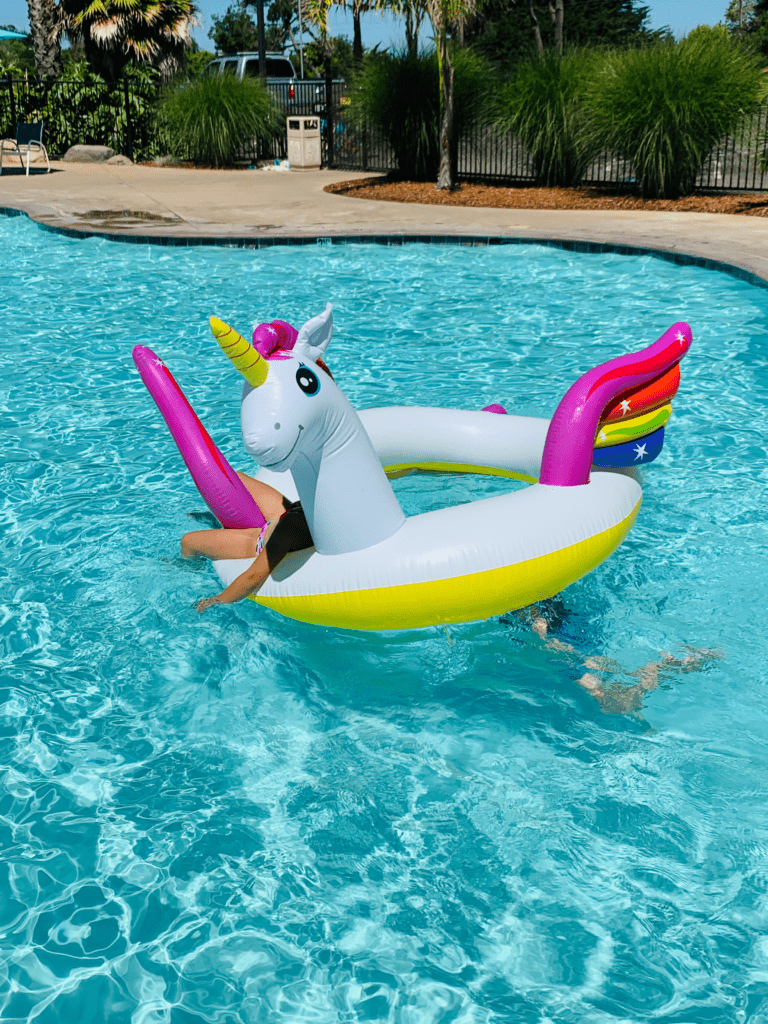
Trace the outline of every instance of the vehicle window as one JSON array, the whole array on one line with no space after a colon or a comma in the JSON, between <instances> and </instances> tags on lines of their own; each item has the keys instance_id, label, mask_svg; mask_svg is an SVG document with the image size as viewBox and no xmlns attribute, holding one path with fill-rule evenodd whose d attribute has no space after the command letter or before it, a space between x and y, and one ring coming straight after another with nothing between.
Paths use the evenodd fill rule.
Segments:
<instances>
[{"instance_id":1,"label":"vehicle window","mask_svg":"<svg viewBox=\"0 0 768 1024\"><path fill-rule=\"evenodd\" d=\"M287 58L273 58L267 57L266 62L266 71L267 77L294 78L294 73L293 68L290 62ZM246 61L244 72L245 77L257 77L259 73L259 65L258 58L251 58Z\"/></svg>"},{"instance_id":2,"label":"vehicle window","mask_svg":"<svg viewBox=\"0 0 768 1024\"><path fill-rule=\"evenodd\" d=\"M289 60L285 58L280 59L274 58L268 58L266 62L266 66L267 77L275 77L294 78L294 73L293 68Z\"/></svg>"},{"instance_id":3,"label":"vehicle window","mask_svg":"<svg viewBox=\"0 0 768 1024\"><path fill-rule=\"evenodd\" d=\"M238 62L237 58L232 60L227 60L223 62L223 74L236 74L237 70Z\"/></svg>"},{"instance_id":4,"label":"vehicle window","mask_svg":"<svg viewBox=\"0 0 768 1024\"><path fill-rule=\"evenodd\" d=\"M220 66L219 62L210 62L206 67L203 72L203 76L210 76L215 75L219 73Z\"/></svg>"}]
</instances>

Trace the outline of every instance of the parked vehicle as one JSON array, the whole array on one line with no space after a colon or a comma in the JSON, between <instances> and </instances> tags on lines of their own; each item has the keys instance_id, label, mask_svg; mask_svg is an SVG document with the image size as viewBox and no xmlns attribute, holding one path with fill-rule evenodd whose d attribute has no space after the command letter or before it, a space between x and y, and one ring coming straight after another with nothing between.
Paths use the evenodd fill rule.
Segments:
<instances>
[{"instance_id":1,"label":"parked vehicle","mask_svg":"<svg viewBox=\"0 0 768 1024\"><path fill-rule=\"evenodd\" d=\"M325 81L321 79L298 79L290 57L282 53L268 51L265 55L267 66L267 86L280 110L287 115L316 115L326 119ZM239 79L259 76L259 55L257 51L243 51L238 53L218 56L207 65L203 75L233 74ZM333 79L333 86L338 91L344 84L344 79Z\"/></svg>"},{"instance_id":2,"label":"parked vehicle","mask_svg":"<svg viewBox=\"0 0 768 1024\"><path fill-rule=\"evenodd\" d=\"M259 76L259 53L254 51L244 51L239 53L220 56L211 61L202 72L207 75L220 74L234 74L239 79ZM268 81L296 81L296 74L289 57L279 52L267 52L265 56L266 62L266 73Z\"/></svg>"}]
</instances>

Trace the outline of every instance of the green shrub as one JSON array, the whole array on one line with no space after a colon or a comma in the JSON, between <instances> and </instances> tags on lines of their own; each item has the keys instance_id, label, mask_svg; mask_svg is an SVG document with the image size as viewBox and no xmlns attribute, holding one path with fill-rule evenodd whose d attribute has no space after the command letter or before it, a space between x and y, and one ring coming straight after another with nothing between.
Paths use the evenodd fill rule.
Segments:
<instances>
[{"instance_id":1,"label":"green shrub","mask_svg":"<svg viewBox=\"0 0 768 1024\"><path fill-rule=\"evenodd\" d=\"M232 74L206 77L176 85L163 94L159 104L158 117L160 127L167 135L172 154L180 158L218 167L232 165L243 145L255 140L265 144L280 131L281 119L272 98L258 79L236 79Z\"/></svg>"},{"instance_id":2,"label":"green shrub","mask_svg":"<svg viewBox=\"0 0 768 1024\"><path fill-rule=\"evenodd\" d=\"M763 96L764 88L755 57L730 37L725 28L701 26L679 43L670 42L609 54L591 84L588 99L596 135L605 148L614 149L632 162L642 195L649 198L675 198L693 191L700 167L718 141L737 130L746 115L752 112Z\"/></svg>"},{"instance_id":3,"label":"green shrub","mask_svg":"<svg viewBox=\"0 0 768 1024\"><path fill-rule=\"evenodd\" d=\"M359 125L371 124L382 134L393 150L400 176L406 180L436 181L439 164L439 150L438 141L440 110L438 65L436 53L432 51L409 57L406 53L374 54L367 57L363 70L353 83L351 91L350 118ZM454 137L457 141L462 132L480 116L482 94L487 76L485 61L469 52L457 50L452 58L454 66Z\"/></svg>"},{"instance_id":4,"label":"green shrub","mask_svg":"<svg viewBox=\"0 0 768 1024\"><path fill-rule=\"evenodd\" d=\"M155 106L157 91L150 68L126 69L130 123L129 129L124 88L106 83L89 71L83 63L69 64L65 72L53 82L30 79L14 84L14 112L17 121L44 121L44 143L51 157L63 155L70 146L77 144L109 145L127 154L129 135L134 160L139 161L167 152L167 142L158 136L155 123ZM12 114L9 90L0 88L0 126L10 123Z\"/></svg>"},{"instance_id":5,"label":"green shrub","mask_svg":"<svg viewBox=\"0 0 768 1024\"><path fill-rule=\"evenodd\" d=\"M589 80L594 74L600 58L593 50L575 50L561 58L554 50L548 50L542 58L537 55L520 62L512 79L502 86L490 109L491 124L497 131L508 132L518 137L526 148L530 157L534 176L538 184L548 186L572 186L578 184L591 160L596 154L597 144L590 128L589 115L584 103L584 93Z\"/></svg>"}]
</instances>

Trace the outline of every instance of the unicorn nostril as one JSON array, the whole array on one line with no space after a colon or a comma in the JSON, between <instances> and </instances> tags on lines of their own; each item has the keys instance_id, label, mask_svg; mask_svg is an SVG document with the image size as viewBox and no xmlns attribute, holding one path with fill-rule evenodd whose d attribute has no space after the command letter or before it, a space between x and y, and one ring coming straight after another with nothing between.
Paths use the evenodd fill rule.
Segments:
<instances>
[{"instance_id":1,"label":"unicorn nostril","mask_svg":"<svg viewBox=\"0 0 768 1024\"><path fill-rule=\"evenodd\" d=\"M277 422L274 424L274 428L277 430L279 430L281 425L279 424L281 423Z\"/></svg>"}]
</instances>

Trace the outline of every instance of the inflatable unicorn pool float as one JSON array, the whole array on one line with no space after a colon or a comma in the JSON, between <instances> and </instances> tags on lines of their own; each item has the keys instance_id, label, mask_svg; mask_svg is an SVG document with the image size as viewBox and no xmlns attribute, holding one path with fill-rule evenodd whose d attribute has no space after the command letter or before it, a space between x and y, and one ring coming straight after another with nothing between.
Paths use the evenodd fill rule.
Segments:
<instances>
[{"instance_id":1,"label":"inflatable unicorn pool float","mask_svg":"<svg viewBox=\"0 0 768 1024\"><path fill-rule=\"evenodd\" d=\"M315 547L287 555L251 600L291 618L310 623L363 630L394 630L483 619L549 598L598 566L623 542L638 514L643 493L635 468L654 460L661 450L672 399L680 383L679 363L692 343L689 325L677 322L650 348L611 360L589 371L571 387L550 419L506 415L498 405L479 412L419 407L377 408L356 412L322 362L333 332L331 306L297 331L282 320L257 327L253 345L216 317L211 319L212 333L244 379L240 419L246 450L261 467L256 477L302 503ZM133 355L142 377L166 420L199 491L223 527L257 527L265 522L257 505L204 428L165 365L150 349L138 346ZM387 477L412 470L490 474L525 480L530 486L509 493L406 518ZM224 585L233 582L253 559L213 562Z\"/></svg>"}]
</instances>

